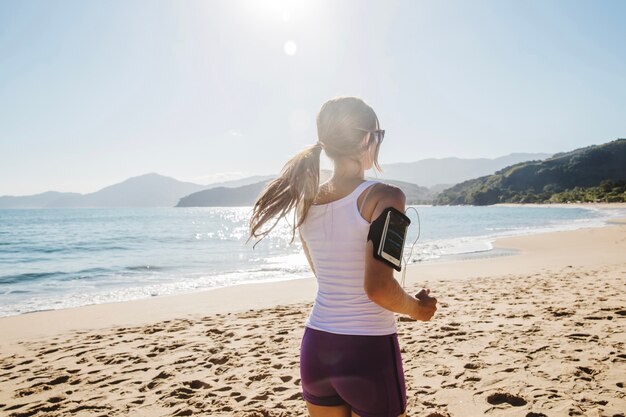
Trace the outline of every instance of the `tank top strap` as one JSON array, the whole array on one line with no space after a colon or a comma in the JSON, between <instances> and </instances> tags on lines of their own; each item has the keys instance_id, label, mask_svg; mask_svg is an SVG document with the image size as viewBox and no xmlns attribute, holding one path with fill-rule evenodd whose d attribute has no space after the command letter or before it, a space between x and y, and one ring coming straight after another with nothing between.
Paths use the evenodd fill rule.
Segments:
<instances>
[{"instance_id":1,"label":"tank top strap","mask_svg":"<svg viewBox=\"0 0 626 417\"><path fill-rule=\"evenodd\" d=\"M356 201L363 191L364 190L373 184L378 183L378 181L372 180L367 180L358 185L352 193L353 197Z\"/></svg>"},{"instance_id":2,"label":"tank top strap","mask_svg":"<svg viewBox=\"0 0 626 417\"><path fill-rule=\"evenodd\" d=\"M369 194L374 187L375 184L380 183L377 181L369 181L368 180L369 184L367 184L366 189L364 193L362 192L357 195L357 202L359 197L362 194L364 194L363 198L360 204L357 208L359 213L361 213L362 208L367 200L367 198Z\"/></svg>"}]
</instances>

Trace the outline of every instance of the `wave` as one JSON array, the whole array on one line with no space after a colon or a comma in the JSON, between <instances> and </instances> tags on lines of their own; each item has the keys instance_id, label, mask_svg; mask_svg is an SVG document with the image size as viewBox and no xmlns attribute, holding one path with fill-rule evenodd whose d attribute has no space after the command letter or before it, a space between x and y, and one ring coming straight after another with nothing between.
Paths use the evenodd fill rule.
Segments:
<instances>
[{"instance_id":1,"label":"wave","mask_svg":"<svg viewBox=\"0 0 626 417\"><path fill-rule=\"evenodd\" d=\"M125 270L130 271L139 271L143 272L148 271L161 271L166 270L171 268L167 267L152 265L147 265L143 265L128 266L123 269Z\"/></svg>"},{"instance_id":2,"label":"wave","mask_svg":"<svg viewBox=\"0 0 626 417\"><path fill-rule=\"evenodd\" d=\"M0 248L0 254L5 253L11 254L12 253L34 253L53 254L64 253L91 252L116 251L125 251L131 249L130 247L117 245L110 246L104 245L98 245L95 243L91 243L88 245L83 244L69 245L61 247L33 247L18 245L20 244L7 244L8 248Z\"/></svg>"},{"instance_id":3,"label":"wave","mask_svg":"<svg viewBox=\"0 0 626 417\"><path fill-rule=\"evenodd\" d=\"M53 277L60 277L66 274L65 272L55 271L57 272L35 272L10 275L0 276L0 284L13 284L20 283L29 282L47 279Z\"/></svg>"},{"instance_id":4,"label":"wave","mask_svg":"<svg viewBox=\"0 0 626 417\"><path fill-rule=\"evenodd\" d=\"M50 272L30 272L18 274L1 276L0 279L0 285L21 284L31 282L48 280L61 281L69 281L94 278L94 277L108 274L113 271L112 269L96 267L94 268L89 268L71 272L56 271Z\"/></svg>"}]
</instances>

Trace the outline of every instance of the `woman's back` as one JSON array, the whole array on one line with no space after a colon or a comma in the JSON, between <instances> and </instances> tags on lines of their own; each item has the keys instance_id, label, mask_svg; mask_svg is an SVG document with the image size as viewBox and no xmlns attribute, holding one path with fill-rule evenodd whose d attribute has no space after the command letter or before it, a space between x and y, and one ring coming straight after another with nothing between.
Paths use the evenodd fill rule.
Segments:
<instances>
[{"instance_id":1,"label":"woman's back","mask_svg":"<svg viewBox=\"0 0 626 417\"><path fill-rule=\"evenodd\" d=\"M300 233L307 247L315 270L318 283L318 291L313 308L306 322L307 327L339 334L366 335L388 335L396 332L396 323L394 313L371 301L364 290L365 250L370 223L362 217L357 204L360 195L367 193L376 181L363 181L349 195L328 203L311 206L304 222L300 227Z\"/></svg>"}]
</instances>

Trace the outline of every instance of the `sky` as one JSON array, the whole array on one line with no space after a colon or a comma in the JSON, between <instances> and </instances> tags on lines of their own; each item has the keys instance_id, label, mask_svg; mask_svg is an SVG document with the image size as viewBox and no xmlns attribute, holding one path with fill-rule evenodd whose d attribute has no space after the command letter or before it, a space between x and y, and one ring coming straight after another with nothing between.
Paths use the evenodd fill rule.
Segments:
<instances>
[{"instance_id":1,"label":"sky","mask_svg":"<svg viewBox=\"0 0 626 417\"><path fill-rule=\"evenodd\" d=\"M124 0L60 1L0 0L0 195L27 195L51 190L87 193L132 177L152 172L202 184L252 175L277 173L292 155L317 141L315 117L325 100L344 95L361 97L374 108L386 133L379 159L382 164L448 157L493 158L515 152L556 153L626 137L626 1L528 0L432 1L298 0L148 1Z\"/></svg>"}]
</instances>

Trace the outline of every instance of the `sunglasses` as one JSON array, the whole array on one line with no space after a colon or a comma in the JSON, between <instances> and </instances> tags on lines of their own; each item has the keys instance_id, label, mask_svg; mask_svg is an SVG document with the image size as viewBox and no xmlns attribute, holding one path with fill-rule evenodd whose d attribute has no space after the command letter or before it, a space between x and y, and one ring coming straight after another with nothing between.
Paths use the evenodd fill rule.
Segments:
<instances>
[{"instance_id":1,"label":"sunglasses","mask_svg":"<svg viewBox=\"0 0 626 417\"><path fill-rule=\"evenodd\" d=\"M382 142L384 138L385 134L385 130L383 129L374 129L376 130L366 129L356 128L356 129L361 131L368 132L371 134L370 139L370 144L376 141L379 146Z\"/></svg>"},{"instance_id":2,"label":"sunglasses","mask_svg":"<svg viewBox=\"0 0 626 417\"><path fill-rule=\"evenodd\" d=\"M373 130L369 129L355 128L358 130L371 133L370 138L368 145L368 146L371 145L375 140L377 144L379 147L383 140L384 139L385 131L384 129L375 129ZM375 115L376 126L379 127L380 125L378 119L379 118Z\"/></svg>"}]
</instances>

